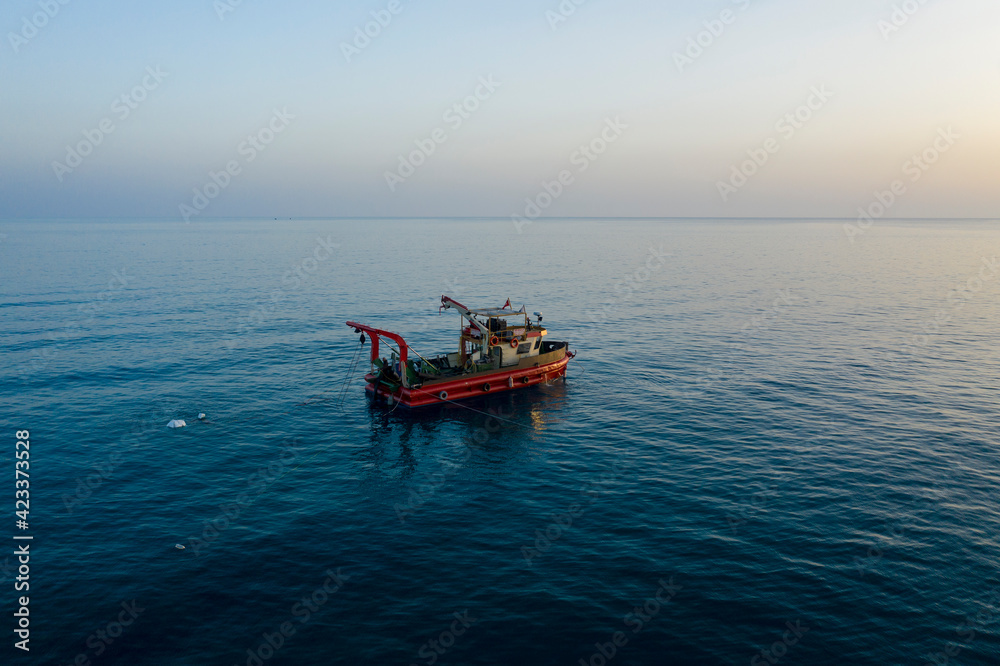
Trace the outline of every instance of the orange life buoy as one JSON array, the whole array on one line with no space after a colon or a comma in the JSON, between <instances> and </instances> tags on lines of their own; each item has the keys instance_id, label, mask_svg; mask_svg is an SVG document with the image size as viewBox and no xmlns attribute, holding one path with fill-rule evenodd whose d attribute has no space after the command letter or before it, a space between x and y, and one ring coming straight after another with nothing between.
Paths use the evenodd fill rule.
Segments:
<instances>
[{"instance_id":1,"label":"orange life buoy","mask_svg":"<svg viewBox=\"0 0 1000 666\"><path fill-rule=\"evenodd\" d=\"M517 338L516 337L511 339L510 346L515 349L518 347L519 342Z\"/></svg>"},{"instance_id":2,"label":"orange life buoy","mask_svg":"<svg viewBox=\"0 0 1000 666\"><path fill-rule=\"evenodd\" d=\"M490 344L491 346L495 346L499 344L499 338L495 335L493 336L492 336L490 340Z\"/></svg>"}]
</instances>

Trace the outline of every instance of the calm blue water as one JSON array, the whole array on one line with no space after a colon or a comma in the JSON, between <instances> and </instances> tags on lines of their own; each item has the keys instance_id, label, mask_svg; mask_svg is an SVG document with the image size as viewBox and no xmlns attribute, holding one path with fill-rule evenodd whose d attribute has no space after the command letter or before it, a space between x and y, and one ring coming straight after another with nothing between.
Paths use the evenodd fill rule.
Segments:
<instances>
[{"instance_id":1,"label":"calm blue water","mask_svg":"<svg viewBox=\"0 0 1000 666\"><path fill-rule=\"evenodd\" d=\"M31 429L31 657L13 650L12 557L3 562L4 661L14 663L166 664L839 664L1000 664L999 354L1000 226L990 223L880 222L851 243L837 222L551 221L516 231L508 221L272 221L196 223L4 222L0 250L4 495L12 497L15 430ZM436 312L442 292L473 306L500 306L506 299L543 312L553 339L568 339L579 353L563 383L413 416L367 405L359 374L341 406L337 400L358 341L343 321L357 319L399 331L424 355L456 346L457 315ZM16 534L11 505L0 538ZM186 419L187 429L166 429L172 418Z\"/></svg>"}]
</instances>

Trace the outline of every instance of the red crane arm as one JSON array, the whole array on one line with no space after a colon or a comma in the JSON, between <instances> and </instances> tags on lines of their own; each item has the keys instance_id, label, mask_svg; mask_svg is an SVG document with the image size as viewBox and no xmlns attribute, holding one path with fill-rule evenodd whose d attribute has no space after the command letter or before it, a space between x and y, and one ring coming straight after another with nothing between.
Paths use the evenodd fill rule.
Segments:
<instances>
[{"instance_id":1,"label":"red crane arm","mask_svg":"<svg viewBox=\"0 0 1000 666\"><path fill-rule=\"evenodd\" d=\"M406 365L408 357L408 346L404 339L399 335L395 333L371 327L366 325L348 321L346 325L353 328L357 331L363 331L370 334L372 346L371 357L372 362L379 358L379 341L382 336L397 343L400 351L400 373L403 386L407 386L406 377Z\"/></svg>"}]
</instances>

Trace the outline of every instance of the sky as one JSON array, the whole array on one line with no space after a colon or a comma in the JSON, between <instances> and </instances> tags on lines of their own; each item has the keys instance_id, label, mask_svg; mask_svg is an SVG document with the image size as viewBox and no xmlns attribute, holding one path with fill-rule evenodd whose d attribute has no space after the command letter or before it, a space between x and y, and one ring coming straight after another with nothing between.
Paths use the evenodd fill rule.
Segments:
<instances>
[{"instance_id":1,"label":"sky","mask_svg":"<svg viewBox=\"0 0 1000 666\"><path fill-rule=\"evenodd\" d=\"M0 11L0 219L43 218L409 217L857 217L861 208L879 216L929 218L1000 217L996 184L1000 175L1000 4L993 0L810 0L616 0L383 0L356 2L233 0L176 0L166 3L6 0Z\"/></svg>"}]
</instances>

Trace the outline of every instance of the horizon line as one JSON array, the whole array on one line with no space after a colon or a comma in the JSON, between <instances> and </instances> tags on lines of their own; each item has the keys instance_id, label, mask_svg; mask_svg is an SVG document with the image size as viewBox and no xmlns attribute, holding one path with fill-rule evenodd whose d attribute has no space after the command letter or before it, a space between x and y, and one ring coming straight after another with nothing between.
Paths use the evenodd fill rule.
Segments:
<instances>
[{"instance_id":1,"label":"horizon line","mask_svg":"<svg viewBox=\"0 0 1000 666\"><path fill-rule=\"evenodd\" d=\"M647 221L668 220L712 220L735 221L745 220L760 221L857 221L856 217L767 216L553 216L537 217L529 222L572 220L643 220ZM192 222L255 220L265 221L326 220L446 220L509 221L511 216L289 216L251 216L205 217ZM0 218L0 222L61 221L174 221L190 224L179 217L167 216L89 216L87 217L22 217ZM999 217L886 217L878 218L878 222L893 221L1000 221Z\"/></svg>"}]
</instances>

